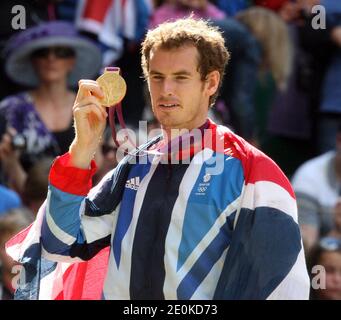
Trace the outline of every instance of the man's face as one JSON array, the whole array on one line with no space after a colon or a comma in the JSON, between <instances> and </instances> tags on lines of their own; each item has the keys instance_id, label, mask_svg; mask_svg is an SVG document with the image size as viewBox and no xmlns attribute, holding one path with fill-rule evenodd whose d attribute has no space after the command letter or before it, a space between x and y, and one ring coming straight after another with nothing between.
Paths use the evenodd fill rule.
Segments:
<instances>
[{"instance_id":1,"label":"man's face","mask_svg":"<svg viewBox=\"0 0 341 320\"><path fill-rule=\"evenodd\" d=\"M198 50L193 46L188 45L175 49L169 50L157 48L151 51L150 55L148 84L151 97L152 107L155 116L161 124L164 129L170 129L174 128L181 129L185 128L190 130L201 126L206 121L208 110L209 98L217 89L219 82L219 75L218 71L213 71L208 77L208 81L202 81L200 73L198 71Z\"/></svg>"}]
</instances>

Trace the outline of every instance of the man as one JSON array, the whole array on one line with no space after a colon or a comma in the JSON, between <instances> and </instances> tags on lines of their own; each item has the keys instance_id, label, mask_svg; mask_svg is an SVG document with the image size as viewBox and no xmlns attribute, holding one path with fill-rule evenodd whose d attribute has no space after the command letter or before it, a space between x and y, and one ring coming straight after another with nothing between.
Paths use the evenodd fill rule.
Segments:
<instances>
[{"instance_id":1,"label":"man","mask_svg":"<svg viewBox=\"0 0 341 320\"><path fill-rule=\"evenodd\" d=\"M97 99L103 95L97 82L82 79L74 106L76 136L68 153L55 160L50 173L50 185L45 215L42 219L41 235L44 258L57 261L75 261L91 259L103 247L111 246L108 268L102 294L103 299L308 299L309 284L299 230L296 220L296 203L289 182L274 162L225 127L218 126L207 118L208 109L214 103L229 56L220 33L203 21L187 18L161 25L147 34L142 46L142 64L151 96L153 112L161 124L163 135L140 147L134 155L127 156L88 196L95 165L92 159L106 124L106 112ZM181 141L180 146L174 150L174 141ZM180 129L188 132L180 136Z\"/></svg>"},{"instance_id":2,"label":"man","mask_svg":"<svg viewBox=\"0 0 341 320\"><path fill-rule=\"evenodd\" d=\"M334 211L341 193L341 123L340 121L337 131L335 147L334 149L307 161L300 166L295 173L292 179L292 184L297 197L298 211L298 220L302 235L305 251L308 252L317 243L319 238L327 235L334 228Z\"/></svg>"}]
</instances>

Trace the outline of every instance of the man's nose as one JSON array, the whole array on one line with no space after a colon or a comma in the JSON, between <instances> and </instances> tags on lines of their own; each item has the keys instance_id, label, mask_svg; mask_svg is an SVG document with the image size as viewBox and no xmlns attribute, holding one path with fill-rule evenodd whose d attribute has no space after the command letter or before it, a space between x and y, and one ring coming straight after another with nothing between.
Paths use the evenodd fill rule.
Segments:
<instances>
[{"instance_id":1,"label":"man's nose","mask_svg":"<svg viewBox=\"0 0 341 320\"><path fill-rule=\"evenodd\" d=\"M164 79L162 85L162 93L167 96L173 95L175 90L175 82L171 79Z\"/></svg>"}]
</instances>

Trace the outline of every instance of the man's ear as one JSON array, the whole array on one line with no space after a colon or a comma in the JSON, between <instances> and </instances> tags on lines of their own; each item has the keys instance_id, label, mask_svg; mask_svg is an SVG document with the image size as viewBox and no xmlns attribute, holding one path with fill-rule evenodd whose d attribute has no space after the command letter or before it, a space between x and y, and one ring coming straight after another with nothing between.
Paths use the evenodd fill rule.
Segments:
<instances>
[{"instance_id":1,"label":"man's ear","mask_svg":"<svg viewBox=\"0 0 341 320\"><path fill-rule=\"evenodd\" d=\"M220 80L220 75L219 71L216 70L209 73L206 78L206 89L209 96L211 96L215 94L218 89L219 84Z\"/></svg>"}]
</instances>

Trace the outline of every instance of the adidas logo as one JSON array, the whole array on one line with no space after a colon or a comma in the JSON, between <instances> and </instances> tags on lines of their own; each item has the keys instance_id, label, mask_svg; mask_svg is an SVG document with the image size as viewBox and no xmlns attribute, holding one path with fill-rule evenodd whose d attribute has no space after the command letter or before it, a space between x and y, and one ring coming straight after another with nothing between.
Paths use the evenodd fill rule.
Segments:
<instances>
[{"instance_id":1,"label":"adidas logo","mask_svg":"<svg viewBox=\"0 0 341 320\"><path fill-rule=\"evenodd\" d=\"M127 181L125 187L130 189L137 190L138 190L138 188L140 184L140 177L135 177L133 178L132 178L128 180Z\"/></svg>"}]
</instances>

